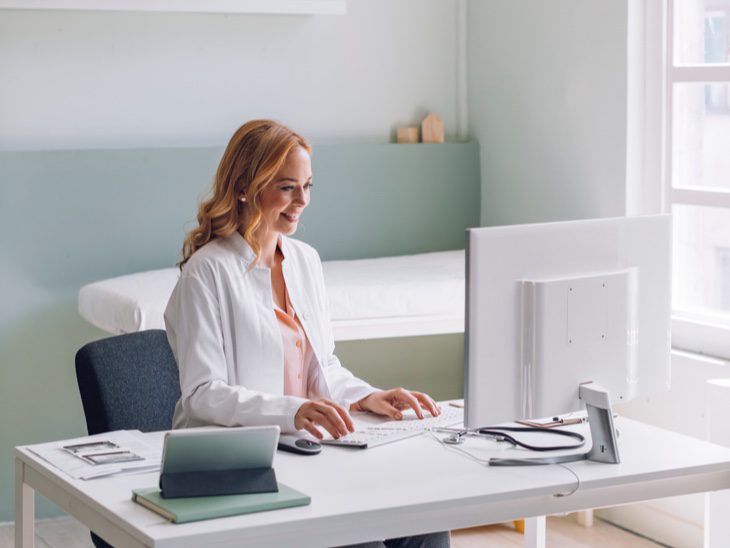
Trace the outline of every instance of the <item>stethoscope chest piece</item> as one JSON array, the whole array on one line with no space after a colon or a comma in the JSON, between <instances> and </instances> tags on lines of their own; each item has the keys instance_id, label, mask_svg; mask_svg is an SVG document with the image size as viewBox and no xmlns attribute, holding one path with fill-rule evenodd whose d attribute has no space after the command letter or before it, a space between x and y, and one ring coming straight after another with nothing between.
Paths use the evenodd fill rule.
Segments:
<instances>
[{"instance_id":1,"label":"stethoscope chest piece","mask_svg":"<svg viewBox=\"0 0 730 548\"><path fill-rule=\"evenodd\" d=\"M456 445L465 443L464 442L464 435L463 437L461 433L454 433L449 436L443 439L443 442L447 444Z\"/></svg>"}]
</instances>

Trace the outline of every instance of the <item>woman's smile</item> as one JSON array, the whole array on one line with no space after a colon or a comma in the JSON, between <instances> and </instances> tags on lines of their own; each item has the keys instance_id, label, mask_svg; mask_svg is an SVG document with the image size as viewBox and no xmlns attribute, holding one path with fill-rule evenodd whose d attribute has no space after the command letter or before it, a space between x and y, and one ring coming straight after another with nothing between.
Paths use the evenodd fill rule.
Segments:
<instances>
[{"instance_id":1,"label":"woman's smile","mask_svg":"<svg viewBox=\"0 0 730 548\"><path fill-rule=\"evenodd\" d=\"M300 213L302 212L299 211L295 212L282 212L282 214L281 214L285 219L291 223L297 223L299 219Z\"/></svg>"}]
</instances>

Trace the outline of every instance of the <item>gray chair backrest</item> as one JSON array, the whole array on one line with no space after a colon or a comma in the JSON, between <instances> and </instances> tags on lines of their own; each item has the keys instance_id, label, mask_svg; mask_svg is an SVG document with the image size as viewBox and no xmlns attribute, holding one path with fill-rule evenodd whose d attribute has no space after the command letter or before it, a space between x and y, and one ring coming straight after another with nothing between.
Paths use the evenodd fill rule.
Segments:
<instances>
[{"instance_id":1,"label":"gray chair backrest","mask_svg":"<svg viewBox=\"0 0 730 548\"><path fill-rule=\"evenodd\" d=\"M76 353L76 373L89 435L121 429L138 429L144 432L171 429L175 404L180 396L178 369L164 330L149 330L104 339L89 343Z\"/></svg>"}]
</instances>

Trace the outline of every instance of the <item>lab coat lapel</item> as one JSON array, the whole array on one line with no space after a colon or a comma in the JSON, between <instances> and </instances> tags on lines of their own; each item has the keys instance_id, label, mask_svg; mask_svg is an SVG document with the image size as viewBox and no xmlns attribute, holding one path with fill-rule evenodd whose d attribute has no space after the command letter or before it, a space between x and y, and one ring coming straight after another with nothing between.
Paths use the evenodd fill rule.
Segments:
<instances>
[{"instance_id":1,"label":"lab coat lapel","mask_svg":"<svg viewBox=\"0 0 730 548\"><path fill-rule=\"evenodd\" d=\"M304 276L309 265L303 264L305 259L288 244L288 238L281 236L279 243L284 259L282 265L282 271L291 303L299 318L304 331L312 348L314 357L317 363L316 378L310 381L310 388L320 397L330 398L331 394L328 388L322 366L325 355L322 345L323 337L312 332L313 329L321 328L318 323L326 320L319 314L313 315L312 296L308 295L299 277Z\"/></svg>"}]
</instances>

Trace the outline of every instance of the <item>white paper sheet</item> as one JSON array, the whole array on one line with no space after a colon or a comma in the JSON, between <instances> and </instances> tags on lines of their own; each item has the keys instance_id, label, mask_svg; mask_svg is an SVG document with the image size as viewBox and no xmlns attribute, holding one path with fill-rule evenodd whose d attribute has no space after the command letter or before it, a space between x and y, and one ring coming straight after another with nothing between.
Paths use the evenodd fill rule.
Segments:
<instances>
[{"instance_id":1,"label":"white paper sheet","mask_svg":"<svg viewBox=\"0 0 730 548\"><path fill-rule=\"evenodd\" d=\"M112 475L146 472L159 469L161 461L161 447L153 447L144 440L141 433L137 430L122 430L95 435L28 446L28 449L57 468L76 479L90 479ZM107 441L114 444L118 451L129 451L143 459L120 463L102 464L93 464L64 448L65 446Z\"/></svg>"}]
</instances>

